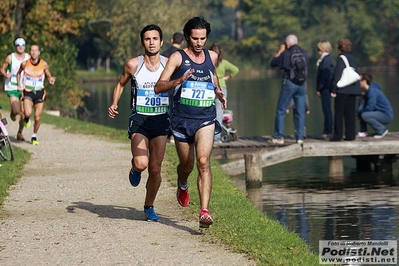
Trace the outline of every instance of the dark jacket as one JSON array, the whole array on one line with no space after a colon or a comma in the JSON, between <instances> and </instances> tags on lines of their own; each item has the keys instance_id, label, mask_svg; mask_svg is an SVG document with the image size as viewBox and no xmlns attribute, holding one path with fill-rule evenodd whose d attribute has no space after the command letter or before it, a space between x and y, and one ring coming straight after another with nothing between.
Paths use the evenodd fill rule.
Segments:
<instances>
[{"instance_id":1,"label":"dark jacket","mask_svg":"<svg viewBox=\"0 0 399 266\"><path fill-rule=\"evenodd\" d=\"M173 46L171 46L160 55L162 55L168 58L172 55L175 51L180 50L180 49L172 45Z\"/></svg>"},{"instance_id":2,"label":"dark jacket","mask_svg":"<svg viewBox=\"0 0 399 266\"><path fill-rule=\"evenodd\" d=\"M364 112L368 112L379 111L383 113L388 117L393 120L393 110L389 101L383 93L379 84L374 82L370 84L369 88L366 92L364 97L365 103L363 108L360 112L359 110L359 115Z\"/></svg>"},{"instance_id":3,"label":"dark jacket","mask_svg":"<svg viewBox=\"0 0 399 266\"><path fill-rule=\"evenodd\" d=\"M283 70L283 78L288 78L291 67L291 55L294 48L295 47L299 47L300 49L303 53L306 60L307 67L309 68L309 60L307 51L303 49L296 45L292 45L289 49L284 51L279 57L273 57L272 61L271 62L271 67L275 67L277 66L281 69Z\"/></svg>"},{"instance_id":4,"label":"dark jacket","mask_svg":"<svg viewBox=\"0 0 399 266\"><path fill-rule=\"evenodd\" d=\"M319 65L317 69L316 90L319 91L326 90L331 91L331 86L333 75L334 70L334 66L332 58L330 54L327 54L322 60Z\"/></svg>"},{"instance_id":5,"label":"dark jacket","mask_svg":"<svg viewBox=\"0 0 399 266\"><path fill-rule=\"evenodd\" d=\"M337 88L337 84L340 79L342 75L343 69L346 67L344 62L340 55L344 55L347 59L349 63L349 65L355 69L357 73L358 72L357 68L357 64L352 54L350 53L344 52L339 55L338 54L336 65L334 71L331 92L336 93L348 94L353 95L359 95L361 94L361 90L360 83L356 82L352 84L342 88Z\"/></svg>"}]
</instances>

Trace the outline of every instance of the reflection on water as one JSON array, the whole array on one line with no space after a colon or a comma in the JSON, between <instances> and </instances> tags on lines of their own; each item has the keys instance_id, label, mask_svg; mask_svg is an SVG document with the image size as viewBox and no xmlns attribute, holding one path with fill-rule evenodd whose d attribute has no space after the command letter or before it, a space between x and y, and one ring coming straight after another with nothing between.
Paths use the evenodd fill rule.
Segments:
<instances>
[{"instance_id":1,"label":"reflection on water","mask_svg":"<svg viewBox=\"0 0 399 266\"><path fill-rule=\"evenodd\" d=\"M269 217L277 220L290 231L298 233L310 246L313 251L318 253L318 240L396 240L399 236L399 183L397 170L391 173L370 173L350 172L355 166L352 158L344 158L346 169L345 178L339 181L328 179L327 158L303 158L263 169L264 180L262 188L247 190L248 198L263 212ZM244 176L236 176L234 181L245 189ZM310 165L318 166L313 169L307 169L305 175L292 174L292 169L298 169L297 173L301 173Z\"/></svg>"},{"instance_id":2,"label":"reflection on water","mask_svg":"<svg viewBox=\"0 0 399 266\"><path fill-rule=\"evenodd\" d=\"M269 217L279 220L288 230L297 232L309 245L316 253L319 240L345 239L358 240L368 239L379 240L390 240L399 238L399 162L393 163L393 172L377 174L369 173L351 173L356 168L355 159L346 156L344 160L345 175L344 179L333 179L329 178L327 158L303 158L269 167L263 169L263 188L247 190L248 196L255 205ZM228 99L229 109L234 111L233 127L237 129L239 136L258 136L269 135L273 134L275 109L281 82L279 78L267 78L263 79L243 80L236 79L228 85ZM84 84L84 90L91 92L91 97L85 100L88 109L93 115L87 120L119 129L127 129L127 123L130 112L129 107L130 93L127 85L119 102L119 115L114 119L109 119L106 110L111 102L114 83L105 84ZM320 100L316 97L314 79L309 79L308 86L308 91L311 113L305 117L308 136L321 134L323 119ZM376 81L380 83L384 91L392 103L399 102L399 83L396 76L374 75ZM399 109L393 104L396 119L388 126L390 131L399 131ZM288 115L285 121L286 135L293 134L293 129L292 115ZM245 189L243 176L233 177L237 184Z\"/></svg>"}]
</instances>

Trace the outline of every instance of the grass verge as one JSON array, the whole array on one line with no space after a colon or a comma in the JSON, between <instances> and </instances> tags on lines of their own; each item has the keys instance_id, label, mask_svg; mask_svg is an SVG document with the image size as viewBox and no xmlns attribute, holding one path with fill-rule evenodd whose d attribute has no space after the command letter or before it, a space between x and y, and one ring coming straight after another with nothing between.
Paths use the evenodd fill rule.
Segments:
<instances>
[{"instance_id":1,"label":"grass verge","mask_svg":"<svg viewBox=\"0 0 399 266\"><path fill-rule=\"evenodd\" d=\"M236 187L228 176L223 173L216 161L212 159L213 187L210 210L215 219L215 223L209 230L205 237L206 241L221 243L227 246L233 251L247 254L249 258L255 259L259 265L319 265L317 256L311 252L304 241L296 234L285 229L276 221L268 218L258 211L246 197L245 193ZM106 138L113 141L126 141L126 130L118 130L95 124L62 117L55 117L43 113L43 122L51 124L68 132L88 134ZM29 154L17 148L16 161L10 163L11 167L3 173L6 168L0 167L1 176L10 176L10 181L5 182L1 189L0 195L4 194L10 184L14 183L19 176L24 163L28 160ZM163 178L176 186L176 170L178 159L173 145L168 145L163 166ZM187 210L187 215L198 220L199 199L195 181L198 172L194 171L189 178L191 199L190 206ZM4 108L8 108L7 99L4 98L5 94L0 94L0 103Z\"/></svg>"},{"instance_id":2,"label":"grass verge","mask_svg":"<svg viewBox=\"0 0 399 266\"><path fill-rule=\"evenodd\" d=\"M18 179L22 176L22 171L25 165L28 161L30 157L30 153L17 147L13 146L15 158L14 161L4 161L1 157L0 160L0 206L3 204L4 200L8 195L8 188L12 185L16 183Z\"/></svg>"}]
</instances>

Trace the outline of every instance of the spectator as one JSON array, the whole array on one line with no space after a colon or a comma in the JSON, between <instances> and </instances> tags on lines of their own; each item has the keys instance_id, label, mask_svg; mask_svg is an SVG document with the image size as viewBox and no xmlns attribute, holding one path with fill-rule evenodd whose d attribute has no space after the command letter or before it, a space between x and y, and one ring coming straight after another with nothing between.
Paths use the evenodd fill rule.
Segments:
<instances>
[{"instance_id":1,"label":"spectator","mask_svg":"<svg viewBox=\"0 0 399 266\"><path fill-rule=\"evenodd\" d=\"M320 57L317 61L317 73L316 86L317 96L321 98L322 109L324 117L324 126L322 135L322 139L326 140L331 138L333 132L332 128L333 120L332 122L331 99L331 93L330 95L332 78L333 76L334 66L332 58L330 54L332 50L330 42L326 41L320 41L317 45L318 55L319 53Z\"/></svg>"},{"instance_id":2,"label":"spectator","mask_svg":"<svg viewBox=\"0 0 399 266\"><path fill-rule=\"evenodd\" d=\"M393 110L391 105L389 101L383 93L379 84L372 81L372 76L366 73L361 75L360 84L361 88L365 90L364 100L364 104L363 108L359 110L358 115L360 119L361 128L365 131L357 133L359 137L367 136L367 124L371 126L375 131L374 138L381 138L385 137L388 132L386 125L390 123L393 119Z\"/></svg>"},{"instance_id":3,"label":"spectator","mask_svg":"<svg viewBox=\"0 0 399 266\"><path fill-rule=\"evenodd\" d=\"M220 47L217 43L213 43L210 50L215 51L218 55L218 59L216 65L216 72L219 79L219 83L221 88L224 93L226 100L227 98L227 90L226 81L235 76L239 72L239 68L227 60L223 58L222 53ZM224 111L221 102L217 99L215 99L216 113L216 118L220 125L222 125L223 119L223 115ZM214 140L217 144L221 142L221 133L215 135Z\"/></svg>"},{"instance_id":4,"label":"spectator","mask_svg":"<svg viewBox=\"0 0 399 266\"><path fill-rule=\"evenodd\" d=\"M329 141L340 141L344 138L343 129L343 124L345 119L345 136L344 140L349 141L355 140L356 134L355 120L356 112L356 97L361 94L361 89L358 81L342 88L338 88L337 84L341 77L343 71L346 66L343 60L340 56L343 55L347 58L349 65L357 71L357 64L351 52L352 48L352 42L348 39L342 39L338 41L338 49L339 53L333 75L333 79L331 91L331 96L335 98L334 111L334 131L333 136Z\"/></svg>"},{"instance_id":5,"label":"spectator","mask_svg":"<svg viewBox=\"0 0 399 266\"><path fill-rule=\"evenodd\" d=\"M172 39L171 38L172 45L166 50L162 53L162 55L168 58L169 58L171 54L172 54L176 51L180 49L180 48L184 42L184 37L182 33L178 32L176 32L175 34L174 32Z\"/></svg>"},{"instance_id":6,"label":"spectator","mask_svg":"<svg viewBox=\"0 0 399 266\"><path fill-rule=\"evenodd\" d=\"M291 100L293 98L296 106L294 115L295 127L295 136L297 143L301 144L303 143L305 122L305 106L306 90L305 81L307 77L307 71L309 63L307 51L302 49L298 46L298 40L296 35L288 35L286 38L285 43L280 45L280 48L270 63L272 67L278 67L283 70L283 78L282 85L276 109L275 126L274 135L270 143L280 145L284 144L284 121L287 109ZM302 67L299 72L296 69L292 63L294 53L297 59L300 55L302 59ZM298 81L299 76L303 81Z\"/></svg>"}]
</instances>

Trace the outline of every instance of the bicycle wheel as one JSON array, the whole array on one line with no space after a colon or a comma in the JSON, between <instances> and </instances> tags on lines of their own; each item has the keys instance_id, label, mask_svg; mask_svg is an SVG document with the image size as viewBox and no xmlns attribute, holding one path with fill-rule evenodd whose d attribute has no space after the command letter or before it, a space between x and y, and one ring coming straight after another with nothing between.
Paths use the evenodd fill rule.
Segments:
<instances>
[{"instance_id":1,"label":"bicycle wheel","mask_svg":"<svg viewBox=\"0 0 399 266\"><path fill-rule=\"evenodd\" d=\"M3 159L7 161L10 161L14 160L14 152L10 141L9 136L4 136L1 132L0 135L0 155Z\"/></svg>"}]
</instances>

